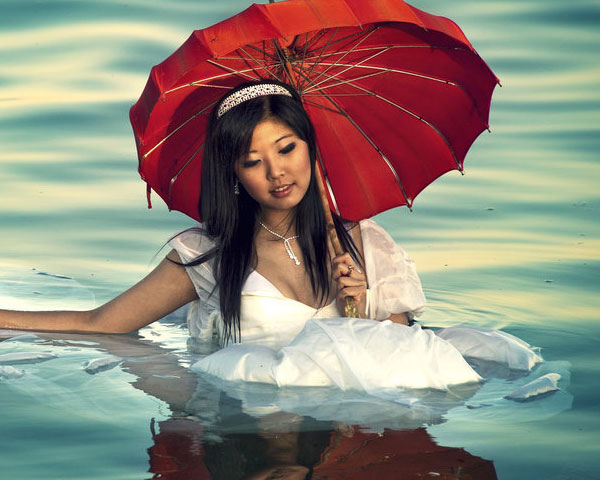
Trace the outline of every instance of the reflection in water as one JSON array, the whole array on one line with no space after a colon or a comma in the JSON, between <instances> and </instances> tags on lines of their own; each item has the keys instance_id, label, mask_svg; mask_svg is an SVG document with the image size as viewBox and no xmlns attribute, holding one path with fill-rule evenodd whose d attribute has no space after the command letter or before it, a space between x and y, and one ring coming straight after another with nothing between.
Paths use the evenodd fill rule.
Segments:
<instances>
[{"instance_id":1,"label":"reflection in water","mask_svg":"<svg viewBox=\"0 0 600 480\"><path fill-rule=\"evenodd\" d=\"M58 334L21 335L5 331L1 336L10 340L1 343L12 350L22 348L32 352L51 348L63 362L63 350L78 351L77 364L63 363L60 376L54 377L38 369L41 376L51 378L44 385L45 400L50 401L64 388L61 384L74 376L112 382L120 375L121 368L135 376L126 383L167 403L172 412L181 412L165 419L150 420L153 445L148 449L150 471L156 479L315 479L416 478L431 474L444 478L496 479L493 463L470 454L463 449L438 446L422 425L424 420L404 418L403 423L408 422L414 426L403 430L386 428L376 432L364 431L363 427L325 420L315 420L314 416L285 413L282 409L257 416L258 408L254 406L253 415L246 412L243 401L229 396L221 390L211 389L205 381L180 365L173 351L137 336ZM121 366L91 375L82 368L81 359L100 352L107 352L123 359ZM79 415L79 410L89 412L91 405L64 390L69 397L71 415ZM460 403L473 394L474 385L466 388L451 404ZM330 410L313 407L315 416L331 417ZM199 395L205 408L192 416L188 414L190 407L199 406ZM372 410L380 410L384 405L362 402ZM97 397L102 386L96 383L90 398ZM31 374L27 371L23 381L32 382ZM205 401L209 399L218 401L212 408ZM24 383L22 388L32 390L32 384ZM435 396L435 404L444 400ZM267 407L272 404L263 397ZM400 412L406 407L398 406Z\"/></svg>"},{"instance_id":2,"label":"reflection in water","mask_svg":"<svg viewBox=\"0 0 600 480\"><path fill-rule=\"evenodd\" d=\"M203 441L203 429L199 422L191 418L171 418L158 424L158 434L153 420L152 427L154 444L148 451L150 459L150 471L156 479L171 479L192 478L200 480L237 479L257 480L294 479L332 480L385 479L407 479L428 478L459 479L463 478L487 480L497 478L493 462L470 454L465 449L438 446L424 428L403 431L387 430L381 433L366 433L349 426L322 431L302 432L283 432L267 431L251 434L230 434L217 443Z\"/></svg>"},{"instance_id":3,"label":"reflection in water","mask_svg":"<svg viewBox=\"0 0 600 480\"><path fill-rule=\"evenodd\" d=\"M122 391L116 385L131 386L166 403L174 414L151 421L152 445L148 450L150 469L155 478L258 479L311 479L418 478L430 474L444 478L496 478L494 464L459 448L439 446L424 427L448 422L463 425L478 421L493 422L501 416L503 422L551 416L570 407L570 397L564 390L542 401L519 404L501 398L532 377L556 371L557 362L544 362L528 376L492 363L478 362L474 366L480 374L489 379L483 384L458 385L447 391L424 390L411 392L417 403L409 405L384 400L364 394L328 388L297 388L279 389L273 386L219 381L195 374L189 370L190 353L185 347L187 335L178 312L172 316L173 323L163 321L146 328L138 335L85 335L58 333L42 333L21 335L17 332L0 332L2 351L9 353L29 352L29 358L35 359L40 352L52 352L56 359L36 365L36 371L28 370L14 387L33 395L42 394L46 407L60 400L69 405L69 415L87 414L100 403L107 381L110 385L109 394L126 408L127 398L114 393ZM123 360L110 369L91 372L84 368L92 359L107 360L106 353ZM78 383L90 389L83 400L74 394ZM48 379L38 386L35 378ZM129 378L119 379L123 372L130 374ZM568 369L560 375L568 380ZM85 381L93 376L94 383ZM109 415L119 415L111 409Z\"/></svg>"}]
</instances>

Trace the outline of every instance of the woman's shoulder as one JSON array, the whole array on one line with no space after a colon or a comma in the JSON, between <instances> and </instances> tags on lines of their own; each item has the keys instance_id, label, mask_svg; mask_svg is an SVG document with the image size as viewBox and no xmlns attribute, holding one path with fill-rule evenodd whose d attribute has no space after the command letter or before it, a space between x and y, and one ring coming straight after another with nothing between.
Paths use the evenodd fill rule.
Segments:
<instances>
[{"instance_id":1,"label":"woman's shoulder","mask_svg":"<svg viewBox=\"0 0 600 480\"><path fill-rule=\"evenodd\" d=\"M172 236L168 243L173 249L177 251L184 261L188 261L206 253L214 248L216 244L213 238L208 235L203 225L198 225L179 232Z\"/></svg>"},{"instance_id":2,"label":"woman's shoulder","mask_svg":"<svg viewBox=\"0 0 600 480\"><path fill-rule=\"evenodd\" d=\"M358 222L363 243L368 244L374 243L380 245L391 245L396 243L390 234L385 229L372 219L365 219Z\"/></svg>"}]
</instances>

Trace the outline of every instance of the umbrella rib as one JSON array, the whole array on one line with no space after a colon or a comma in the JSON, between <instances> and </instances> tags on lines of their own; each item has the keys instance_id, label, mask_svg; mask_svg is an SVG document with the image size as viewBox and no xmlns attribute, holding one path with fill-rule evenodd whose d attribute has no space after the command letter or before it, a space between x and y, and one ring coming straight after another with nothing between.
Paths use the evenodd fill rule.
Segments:
<instances>
[{"instance_id":1,"label":"umbrella rib","mask_svg":"<svg viewBox=\"0 0 600 480\"><path fill-rule=\"evenodd\" d=\"M375 150L386 164L390 170L394 177L408 206L411 207L411 201L408 197L397 172L389 160L381 150L369 136L360 127L345 110L342 109L331 97L324 93L324 97L328 99L338 110L338 113L344 116Z\"/></svg>"},{"instance_id":2,"label":"umbrella rib","mask_svg":"<svg viewBox=\"0 0 600 480\"><path fill-rule=\"evenodd\" d=\"M341 64L337 66L347 66L347 69L335 75L331 75L328 79L332 79L349 70L353 68L359 68L371 70L377 70L383 73L394 73L403 74L409 76L413 76L442 83L447 84L458 87L466 93L466 91L461 85L451 81L423 74L412 72L406 70L402 70L386 67L381 67L368 65L352 64ZM326 86L321 88L330 88L331 84ZM364 78L362 77L356 77L359 78Z\"/></svg>"},{"instance_id":3,"label":"umbrella rib","mask_svg":"<svg viewBox=\"0 0 600 480\"><path fill-rule=\"evenodd\" d=\"M435 131L442 139L445 143L447 147L453 158L458 170L462 172L463 170L457 158L453 149L445 135L436 127L431 123L426 120L422 117L402 106L374 92L370 92L370 91L360 86L352 84L351 82L348 82L348 85L363 91L370 94L375 97L395 107L412 116L425 124Z\"/></svg>"},{"instance_id":4,"label":"umbrella rib","mask_svg":"<svg viewBox=\"0 0 600 480\"><path fill-rule=\"evenodd\" d=\"M233 74L240 74L243 76L252 80L256 80L258 78L245 74L246 71L238 70L232 68L211 59L208 59L207 62L219 68L221 68ZM251 68L248 70L254 72L254 69Z\"/></svg>"},{"instance_id":5,"label":"umbrella rib","mask_svg":"<svg viewBox=\"0 0 600 480\"><path fill-rule=\"evenodd\" d=\"M340 61L355 50L358 46L369 38L378 28L377 26L371 30L367 32L359 39L355 45L354 45L336 61L322 72L321 72L315 77L311 83L311 86L313 89L318 87L322 82L317 83L316 81L321 77L327 74L330 69L337 65L339 61ZM318 62L322 66L324 64L318 60L315 62L315 66ZM363 60L363 62L368 60L373 57L377 55L376 53L374 56ZM345 72L343 70L340 74Z\"/></svg>"},{"instance_id":6,"label":"umbrella rib","mask_svg":"<svg viewBox=\"0 0 600 480\"><path fill-rule=\"evenodd\" d=\"M317 156L319 163L321 171L325 180L325 184L329 193L331 199L336 213L339 217L341 214L333 190L330 183L328 175L327 175L325 166L323 162L322 157L318 148L317 149Z\"/></svg>"},{"instance_id":7,"label":"umbrella rib","mask_svg":"<svg viewBox=\"0 0 600 480\"><path fill-rule=\"evenodd\" d=\"M267 71L271 76L280 81L282 80L269 68L270 66L266 60L262 61L256 58L249 53L242 47L237 49L249 57L245 59L241 56L240 56L246 63L250 68L252 68L248 63L248 59L255 62L258 65ZM255 49L260 52L266 55L268 55L266 51L259 49ZM258 74L254 68L253 70L258 76Z\"/></svg>"},{"instance_id":8,"label":"umbrella rib","mask_svg":"<svg viewBox=\"0 0 600 480\"><path fill-rule=\"evenodd\" d=\"M410 49L445 50L458 50L467 52L472 54L476 56L477 55L468 48L460 47L445 46L439 45L387 45L385 46L372 46L355 49L354 48L354 52L361 52L385 49ZM350 50L338 50L326 54L326 56L333 56L341 54L345 54L350 52ZM313 59L313 57L308 57L309 61Z\"/></svg>"},{"instance_id":9,"label":"umbrella rib","mask_svg":"<svg viewBox=\"0 0 600 480\"><path fill-rule=\"evenodd\" d=\"M278 61L280 65L284 66L284 74L287 70L288 74L288 83L293 85L293 79L289 78L289 74L292 74L285 67L285 65L289 63L285 57L283 51L282 47L281 47L276 39L272 39L271 41L277 56L277 61Z\"/></svg>"},{"instance_id":10,"label":"umbrella rib","mask_svg":"<svg viewBox=\"0 0 600 480\"><path fill-rule=\"evenodd\" d=\"M301 58L300 66L300 70L303 70L304 68L304 63L306 58L306 54L308 46L308 33L306 33L306 38L304 43L303 52ZM299 87L303 87L304 84L300 85L300 83L299 82ZM300 88L299 89L299 91L303 91Z\"/></svg>"},{"instance_id":11,"label":"umbrella rib","mask_svg":"<svg viewBox=\"0 0 600 480\"><path fill-rule=\"evenodd\" d=\"M162 95L166 95L185 88L198 86L216 88L230 89L233 87L227 86L223 86L203 83L208 82L213 80L226 78L235 75L241 75L251 80L259 80L259 79L246 74L246 72L254 72L253 68L249 68L245 70L235 70L224 66L210 60L207 60L208 63L211 63L218 67L222 67L229 71L226 73L205 78L200 81L191 82L165 91Z\"/></svg>"},{"instance_id":12,"label":"umbrella rib","mask_svg":"<svg viewBox=\"0 0 600 480\"><path fill-rule=\"evenodd\" d=\"M217 103L216 101L211 103L198 112L197 112L192 116L186 120L166 136L162 139L153 147L145 153L142 157L141 162L142 162L161 145L182 128L190 122L205 112L213 107Z\"/></svg>"},{"instance_id":13,"label":"umbrella rib","mask_svg":"<svg viewBox=\"0 0 600 480\"><path fill-rule=\"evenodd\" d=\"M227 73L220 74L205 78L200 81L192 82L167 90L162 95L166 95L185 88L192 87L197 87L199 86L204 87L228 89L234 88L230 86L215 85L213 84L207 84L204 82L209 82L214 80L227 78L236 75L240 75L250 80L260 80L260 78L249 75L248 72L255 72L255 69L250 67L243 70L236 70L208 59L206 63L210 63L218 67L228 70ZM239 57L235 60L242 60Z\"/></svg>"},{"instance_id":14,"label":"umbrella rib","mask_svg":"<svg viewBox=\"0 0 600 480\"><path fill-rule=\"evenodd\" d=\"M362 80L387 73L389 73L389 70L383 70L350 79L340 80L337 83L329 84L313 91L317 91L321 92L327 89L347 84L351 84L359 80ZM371 95L371 92L363 94L329 94L332 96L356 96ZM306 96L321 96L318 94L312 94L310 93ZM329 79L330 80L337 78L335 75L331 75Z\"/></svg>"},{"instance_id":15,"label":"umbrella rib","mask_svg":"<svg viewBox=\"0 0 600 480\"><path fill-rule=\"evenodd\" d=\"M201 82L191 82L165 91L162 95L166 97L166 95L185 88L192 87L205 87L226 89L230 89L232 88L227 86L199 83ZM224 75L215 76L207 79L203 79L202 82L227 77L232 74L222 74Z\"/></svg>"},{"instance_id":16,"label":"umbrella rib","mask_svg":"<svg viewBox=\"0 0 600 480\"><path fill-rule=\"evenodd\" d=\"M307 100L306 97L303 97L303 102L307 104L312 105L321 109L327 110L333 113L339 114L340 112L339 110L320 104L310 100Z\"/></svg>"},{"instance_id":17,"label":"umbrella rib","mask_svg":"<svg viewBox=\"0 0 600 480\"><path fill-rule=\"evenodd\" d=\"M278 61L277 55L273 55L267 52L266 48L261 49L254 45L250 44L246 44L245 46L251 49L253 49L261 53L270 58L274 61ZM226 57L221 57L224 58L228 58ZM265 41L263 41L264 45ZM234 58L231 59L235 59L235 56Z\"/></svg>"},{"instance_id":18,"label":"umbrella rib","mask_svg":"<svg viewBox=\"0 0 600 480\"><path fill-rule=\"evenodd\" d=\"M384 67L357 65L357 67L372 70L378 70L379 74L390 73L396 73L404 75L416 77L437 82L443 84L458 88L468 97L475 108L483 124L487 125L482 116L478 103L466 89L461 85L455 82L450 81L431 76L408 71L395 69ZM375 93L351 83L369 77L373 75L366 75L364 76L340 81L337 83L320 87L319 91L345 84L358 88L366 92L370 95L376 95ZM351 68L354 68L354 65L347 65ZM332 79L336 77L332 76L329 78Z\"/></svg>"},{"instance_id":19,"label":"umbrella rib","mask_svg":"<svg viewBox=\"0 0 600 480\"><path fill-rule=\"evenodd\" d=\"M328 47L343 42L351 40L355 37L359 37L369 32L368 30L361 30L357 32L349 34L345 36L329 42ZM312 42L317 40L313 40L319 35L321 36L325 35L326 30L320 30L319 33L314 36ZM341 50L337 50L331 54L343 53ZM337 30L336 33L337 35Z\"/></svg>"},{"instance_id":20,"label":"umbrella rib","mask_svg":"<svg viewBox=\"0 0 600 480\"><path fill-rule=\"evenodd\" d=\"M202 149L204 144L203 142L198 148L189 158L179 170L171 179L169 183L168 195L170 204L172 201L172 189L179 176L191 162Z\"/></svg>"},{"instance_id":21,"label":"umbrella rib","mask_svg":"<svg viewBox=\"0 0 600 480\"><path fill-rule=\"evenodd\" d=\"M342 64L335 62L321 74L326 74L326 72L335 66L347 67L322 81L318 83L313 83L313 89L319 89L322 84L327 81L336 78L353 69L362 67L362 64L390 50L387 48L377 52L370 56L364 59L360 62L356 64Z\"/></svg>"},{"instance_id":22,"label":"umbrella rib","mask_svg":"<svg viewBox=\"0 0 600 480\"><path fill-rule=\"evenodd\" d=\"M444 134L432 124L422 117L402 106L374 92L368 90L363 87L353 84L350 80L345 83L352 87L360 90L391 105L421 121L432 129L442 138L451 154L458 169L461 173L463 170L455 154L453 149ZM356 124L352 120L349 115L338 106L328 94L324 93L322 95L326 98L339 109L341 113L345 116L362 132ZM324 92L322 88L320 92Z\"/></svg>"},{"instance_id":23,"label":"umbrella rib","mask_svg":"<svg viewBox=\"0 0 600 480\"><path fill-rule=\"evenodd\" d=\"M333 39L337 33L340 27L336 27L334 31L320 51L312 65L309 71L302 75L308 84L311 85L312 83L310 77L314 71L319 62L326 50L332 43Z\"/></svg>"},{"instance_id":24,"label":"umbrella rib","mask_svg":"<svg viewBox=\"0 0 600 480\"><path fill-rule=\"evenodd\" d=\"M348 82L344 81L333 85L321 86L325 81L330 80L354 68L358 68L374 70L379 70L383 73L396 73L425 79L439 82L459 88L471 101L477 112L482 123L487 125L477 102L467 90L461 85L455 82L427 75L386 67L381 67L369 65L363 65L363 63L375 57L380 54L395 48L400 48L397 46L392 46L388 47L377 47L382 49L378 52L356 64L340 64L336 62L329 64L325 62L320 62L321 65L329 65L329 67L320 74L323 75L328 71L335 66L348 67L334 75L330 75L327 79L320 82L311 84L312 90L317 88L321 90L335 86L341 85ZM471 51L463 48L447 47L427 47L430 48L449 48L458 50ZM352 81L368 77L358 77ZM311 91L309 88L306 93Z\"/></svg>"}]
</instances>

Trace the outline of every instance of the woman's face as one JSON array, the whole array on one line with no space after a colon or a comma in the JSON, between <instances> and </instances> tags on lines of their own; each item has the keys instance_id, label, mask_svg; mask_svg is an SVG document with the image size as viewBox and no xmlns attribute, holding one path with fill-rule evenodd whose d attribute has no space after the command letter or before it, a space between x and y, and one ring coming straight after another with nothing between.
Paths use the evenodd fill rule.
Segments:
<instances>
[{"instance_id":1,"label":"woman's face","mask_svg":"<svg viewBox=\"0 0 600 480\"><path fill-rule=\"evenodd\" d=\"M249 152L235 163L235 172L240 182L252 198L259 203L264 214L270 211L289 211L296 207L304 196L310 183L311 171L308 146L306 142L300 139L290 127L277 119L269 118L258 123L253 133Z\"/></svg>"}]
</instances>

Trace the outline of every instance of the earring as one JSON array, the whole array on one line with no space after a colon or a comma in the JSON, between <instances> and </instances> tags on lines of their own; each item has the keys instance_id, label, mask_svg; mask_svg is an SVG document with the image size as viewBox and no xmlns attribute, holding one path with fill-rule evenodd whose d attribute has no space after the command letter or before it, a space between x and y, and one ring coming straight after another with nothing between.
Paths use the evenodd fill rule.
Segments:
<instances>
[{"instance_id":1,"label":"earring","mask_svg":"<svg viewBox=\"0 0 600 480\"><path fill-rule=\"evenodd\" d=\"M234 185L234 193L235 195L239 195L240 194L239 187L239 180L236 178Z\"/></svg>"}]
</instances>

